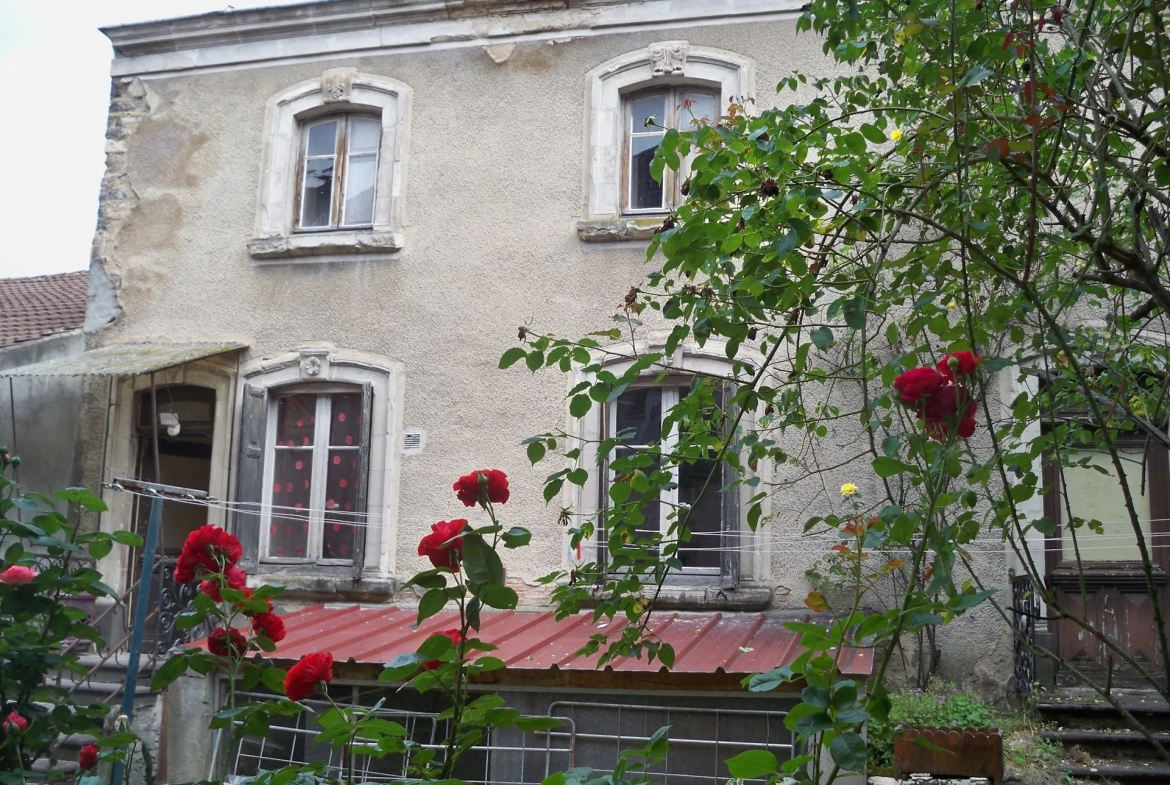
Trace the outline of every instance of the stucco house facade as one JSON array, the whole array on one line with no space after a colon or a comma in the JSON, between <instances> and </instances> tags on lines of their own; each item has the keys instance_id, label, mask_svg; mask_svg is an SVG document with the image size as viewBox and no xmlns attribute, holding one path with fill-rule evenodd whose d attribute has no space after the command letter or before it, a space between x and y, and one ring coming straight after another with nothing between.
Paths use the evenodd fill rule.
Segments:
<instances>
[{"instance_id":1,"label":"stucco house facade","mask_svg":"<svg viewBox=\"0 0 1170 785\"><path fill-rule=\"evenodd\" d=\"M415 550L433 522L464 515L450 488L454 478L477 467L500 467L513 484L503 520L532 530L532 546L503 557L524 613L547 620L548 590L535 579L594 554L572 549L559 516L562 506L587 513L605 479L593 465L587 485L546 505L541 493L546 467L530 468L521 442L534 434L568 428L589 437L603 424L570 418L566 398L573 376L496 368L522 324L569 336L609 327L625 293L644 276L646 242L680 194L678 181L652 182L647 169L658 139L643 123L648 116L685 128L688 116L714 118L733 101L752 107L774 103L776 83L795 69L831 71L816 37L796 34L800 0L447 0L339 0L107 28L114 50L106 167L90 274L86 398L80 439L82 483L103 489L110 510L95 523L105 529L142 527L145 504L109 483L134 478L205 491L212 503L168 506L161 541L164 555L176 552L188 531L209 520L239 535L250 580L280 583L297 647L328 635L357 651L337 683L359 702L381 657L409 628L395 626L419 597L401 584L428 563ZM615 670L589 675L539 653L573 640L562 628L544 627L516 657L548 666L513 669L509 698L531 713L576 712L579 735L623 744L645 733L619 729L623 710L639 728L672 724L712 761L750 743L792 753L781 719L791 697L744 695L739 676L781 664L748 655L782 619L806 613L807 569L823 551L799 539L809 504L820 503L811 491L766 509L767 525L752 533L733 503L715 510L712 527L732 547L705 558L664 591L661 611L695 653L725 651L678 675ZM939 631L943 677L1002 688L1011 674L1011 636L998 619L980 610ZM170 776L203 777L211 753L186 739L169 747ZM676 372L721 371L728 361L719 347L689 347L675 361ZM293 731L281 754L236 750L240 770L312 753ZM133 583L136 556L117 549L100 564L111 586L123 592ZM197 721L215 696L188 690L163 727ZM668 387L626 402L629 416L652 422L672 393ZM564 763L551 753L505 776L498 758L490 781L540 782L533 769ZM985 578L1008 585L1003 553L980 552ZM695 781L716 782L727 772L700 770L680 752ZM156 405L164 431L158 452L151 448ZM373 629L386 646L356 647ZM761 722L778 733L759 738ZM594 753L581 746L577 766Z\"/></svg>"}]
</instances>

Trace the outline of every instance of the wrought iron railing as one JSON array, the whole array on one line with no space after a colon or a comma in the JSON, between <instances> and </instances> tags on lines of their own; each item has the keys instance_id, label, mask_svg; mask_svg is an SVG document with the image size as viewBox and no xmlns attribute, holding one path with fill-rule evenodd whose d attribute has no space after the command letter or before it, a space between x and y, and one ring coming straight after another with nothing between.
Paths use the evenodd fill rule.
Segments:
<instances>
[{"instance_id":1,"label":"wrought iron railing","mask_svg":"<svg viewBox=\"0 0 1170 785\"><path fill-rule=\"evenodd\" d=\"M1016 690L1022 693L1030 693L1036 680L1036 658L1034 650L1036 639L1036 627L1041 611L1040 602L1031 577L1027 575L1013 575L1011 579L1013 620L1014 628L1014 678Z\"/></svg>"},{"instance_id":2,"label":"wrought iron railing","mask_svg":"<svg viewBox=\"0 0 1170 785\"><path fill-rule=\"evenodd\" d=\"M182 645L206 636L211 629L206 623L190 629L179 629L176 624L177 617L182 613L193 610L198 588L196 584L179 584L174 581L175 558L161 557L154 563L150 607L145 619L143 659L140 663L140 670L150 672L167 653ZM97 661L91 664L84 676L75 679L68 693L72 694L84 687L92 688L95 684L94 677L113 661L115 667L120 664L118 657L129 652L131 637L132 603L137 599L141 578L140 570L119 600L90 621L91 625L98 627L108 619L114 619L114 612L121 607L127 627L109 632L110 638ZM73 639L63 649L62 654L78 653L87 642ZM124 681L101 699L109 704L123 692ZM63 674L59 673L56 681L61 684Z\"/></svg>"}]
</instances>

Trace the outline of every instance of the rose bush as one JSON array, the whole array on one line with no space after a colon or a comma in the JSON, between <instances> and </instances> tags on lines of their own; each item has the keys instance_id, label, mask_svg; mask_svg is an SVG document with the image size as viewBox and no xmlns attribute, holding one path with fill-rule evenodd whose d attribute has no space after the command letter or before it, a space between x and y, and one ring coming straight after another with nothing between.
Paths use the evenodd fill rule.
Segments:
<instances>
[{"instance_id":1,"label":"rose bush","mask_svg":"<svg viewBox=\"0 0 1170 785\"><path fill-rule=\"evenodd\" d=\"M0 674L0 784L23 785L33 761L47 756L61 734L85 733L99 735L108 709L105 705L75 706L66 687L59 687L51 677L60 671L81 675L87 672L72 641L104 645L98 631L88 622L86 612L69 604L74 598L105 597L116 600L92 564L119 545L141 546L141 538L130 532L86 532L57 507L61 504L80 512L102 513L106 508L102 500L84 488L71 488L48 496L24 492L14 478L19 459L0 446Z\"/></svg>"}]
</instances>

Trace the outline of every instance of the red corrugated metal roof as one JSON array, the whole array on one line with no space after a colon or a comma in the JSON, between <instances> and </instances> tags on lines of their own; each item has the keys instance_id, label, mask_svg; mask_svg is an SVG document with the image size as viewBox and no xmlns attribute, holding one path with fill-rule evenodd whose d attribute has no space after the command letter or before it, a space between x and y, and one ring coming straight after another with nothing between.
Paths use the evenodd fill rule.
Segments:
<instances>
[{"instance_id":1,"label":"red corrugated metal roof","mask_svg":"<svg viewBox=\"0 0 1170 785\"><path fill-rule=\"evenodd\" d=\"M0 346L6 346L82 327L84 323L88 288L88 270L56 275L0 279Z\"/></svg>"},{"instance_id":2,"label":"red corrugated metal roof","mask_svg":"<svg viewBox=\"0 0 1170 785\"><path fill-rule=\"evenodd\" d=\"M789 664L800 654L799 635L782 627L783 619L761 613L717 612L696 613L660 612L651 617L650 629L662 640L671 644L677 654L672 672L699 674L752 674ZM416 610L393 607L330 607L319 605L284 615L287 634L270 657L293 661L312 651L330 651L336 662L385 664L400 654L413 652L433 633L458 626L458 613L444 610L415 629ZM584 657L577 654L593 633L617 633L626 623L625 618L592 623L592 614L582 614L557 621L552 613L506 612L483 613L478 638L499 647L492 654L505 662L509 670L596 670L596 656ZM840 661L843 674L867 676L873 667L871 650L847 650ZM644 659L620 658L605 666L620 671L659 671L662 664Z\"/></svg>"}]
</instances>

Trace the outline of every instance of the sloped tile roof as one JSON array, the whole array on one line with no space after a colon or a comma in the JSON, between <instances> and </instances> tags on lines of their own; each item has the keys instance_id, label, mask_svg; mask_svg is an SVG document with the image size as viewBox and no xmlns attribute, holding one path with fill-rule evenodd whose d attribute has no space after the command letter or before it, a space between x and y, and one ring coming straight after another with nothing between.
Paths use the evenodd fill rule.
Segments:
<instances>
[{"instance_id":1,"label":"sloped tile roof","mask_svg":"<svg viewBox=\"0 0 1170 785\"><path fill-rule=\"evenodd\" d=\"M0 347L45 337L53 334L80 328L84 323L88 285L88 270L69 273L33 277L0 279Z\"/></svg>"}]
</instances>

